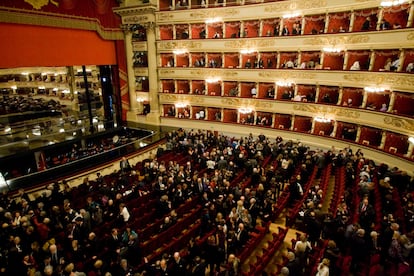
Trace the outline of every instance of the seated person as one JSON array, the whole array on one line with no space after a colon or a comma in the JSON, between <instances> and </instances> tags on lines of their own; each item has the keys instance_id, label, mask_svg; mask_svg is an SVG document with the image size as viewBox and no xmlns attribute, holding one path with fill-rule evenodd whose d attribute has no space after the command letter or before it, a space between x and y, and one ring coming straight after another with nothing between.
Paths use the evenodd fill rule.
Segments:
<instances>
[{"instance_id":1,"label":"seated person","mask_svg":"<svg viewBox=\"0 0 414 276\"><path fill-rule=\"evenodd\" d=\"M344 33L347 31L341 26L340 25L339 31L340 33Z\"/></svg>"},{"instance_id":2,"label":"seated person","mask_svg":"<svg viewBox=\"0 0 414 276\"><path fill-rule=\"evenodd\" d=\"M401 24L397 23L394 23L393 25L393 29L398 29L402 28Z\"/></svg>"},{"instance_id":3,"label":"seated person","mask_svg":"<svg viewBox=\"0 0 414 276\"><path fill-rule=\"evenodd\" d=\"M390 70L391 71L397 71L400 65L400 60L401 59L397 58L391 63Z\"/></svg>"},{"instance_id":4,"label":"seated person","mask_svg":"<svg viewBox=\"0 0 414 276\"><path fill-rule=\"evenodd\" d=\"M361 69L360 66L359 61L355 61L351 67L350 66L350 70L360 70Z\"/></svg>"},{"instance_id":5,"label":"seated person","mask_svg":"<svg viewBox=\"0 0 414 276\"><path fill-rule=\"evenodd\" d=\"M387 104L385 103L383 103L380 109L381 112L386 112L388 109Z\"/></svg>"},{"instance_id":6,"label":"seated person","mask_svg":"<svg viewBox=\"0 0 414 276\"><path fill-rule=\"evenodd\" d=\"M252 65L251 62L250 58L249 60L248 58L245 64L245 68L250 69Z\"/></svg>"},{"instance_id":7,"label":"seated person","mask_svg":"<svg viewBox=\"0 0 414 276\"><path fill-rule=\"evenodd\" d=\"M255 86L254 85L251 89L251 97L255 97L253 98L257 97L257 90Z\"/></svg>"},{"instance_id":8,"label":"seated person","mask_svg":"<svg viewBox=\"0 0 414 276\"><path fill-rule=\"evenodd\" d=\"M391 27L390 23L386 20L384 18L381 22L380 26L380 30L389 30Z\"/></svg>"},{"instance_id":9,"label":"seated person","mask_svg":"<svg viewBox=\"0 0 414 276\"><path fill-rule=\"evenodd\" d=\"M413 72L414 70L414 63L412 62L408 64L406 68L406 72Z\"/></svg>"},{"instance_id":10,"label":"seated person","mask_svg":"<svg viewBox=\"0 0 414 276\"><path fill-rule=\"evenodd\" d=\"M294 68L294 62L292 60L288 60L285 64L285 68L289 68L288 69Z\"/></svg>"}]
</instances>

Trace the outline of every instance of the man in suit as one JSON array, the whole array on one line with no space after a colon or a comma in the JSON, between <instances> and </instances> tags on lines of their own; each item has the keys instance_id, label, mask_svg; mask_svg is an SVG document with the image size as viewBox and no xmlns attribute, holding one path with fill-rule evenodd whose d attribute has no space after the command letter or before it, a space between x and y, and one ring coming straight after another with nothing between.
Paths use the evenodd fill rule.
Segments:
<instances>
[{"instance_id":1,"label":"man in suit","mask_svg":"<svg viewBox=\"0 0 414 276\"><path fill-rule=\"evenodd\" d=\"M235 248L236 246L236 251L241 251L241 250L245 245L247 242L249 238L249 236L248 232L245 228L245 226L243 223L239 223L238 228L235 233L236 241Z\"/></svg>"},{"instance_id":2,"label":"man in suit","mask_svg":"<svg viewBox=\"0 0 414 276\"><path fill-rule=\"evenodd\" d=\"M359 210L358 208L359 214L359 223L363 229L367 230L366 231L370 230L370 228L375 218L375 211L372 205L370 204L369 203L368 198L364 198L360 204L359 205Z\"/></svg>"},{"instance_id":3,"label":"man in suit","mask_svg":"<svg viewBox=\"0 0 414 276\"><path fill-rule=\"evenodd\" d=\"M125 173L130 171L131 167L128 160L124 157L123 156L120 162L120 168L122 173Z\"/></svg>"},{"instance_id":4,"label":"man in suit","mask_svg":"<svg viewBox=\"0 0 414 276\"><path fill-rule=\"evenodd\" d=\"M175 252L173 256L173 260L172 261L170 275L177 276L179 276L186 275L188 271L187 270L187 264L185 260L181 257L179 252Z\"/></svg>"}]
</instances>

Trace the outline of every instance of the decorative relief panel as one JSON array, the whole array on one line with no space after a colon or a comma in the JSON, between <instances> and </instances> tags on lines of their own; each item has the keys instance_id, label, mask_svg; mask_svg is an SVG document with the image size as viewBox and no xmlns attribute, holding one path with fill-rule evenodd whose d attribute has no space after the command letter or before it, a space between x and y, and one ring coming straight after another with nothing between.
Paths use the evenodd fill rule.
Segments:
<instances>
[{"instance_id":1,"label":"decorative relief panel","mask_svg":"<svg viewBox=\"0 0 414 276\"><path fill-rule=\"evenodd\" d=\"M384 123L387 125L395 126L394 127L403 129L407 131L413 132L414 130L414 120L404 119L406 118L400 118L389 116L384 116Z\"/></svg>"},{"instance_id":2,"label":"decorative relief panel","mask_svg":"<svg viewBox=\"0 0 414 276\"><path fill-rule=\"evenodd\" d=\"M147 76L148 74L148 69L146 68L134 68L134 72L135 76Z\"/></svg>"},{"instance_id":3,"label":"decorative relief panel","mask_svg":"<svg viewBox=\"0 0 414 276\"><path fill-rule=\"evenodd\" d=\"M243 107L244 106L260 108L272 108L273 106L273 104L269 102L259 101L258 101L254 99L250 99L232 98L225 98L221 99L221 104L225 105L229 105L235 108Z\"/></svg>"},{"instance_id":4,"label":"decorative relief panel","mask_svg":"<svg viewBox=\"0 0 414 276\"><path fill-rule=\"evenodd\" d=\"M312 113L317 114L330 114L349 118L354 119L360 118L360 112L356 110L346 109L347 108L342 108L327 106L316 105L298 104L293 104L293 109L297 111L303 111Z\"/></svg>"},{"instance_id":5,"label":"decorative relief panel","mask_svg":"<svg viewBox=\"0 0 414 276\"><path fill-rule=\"evenodd\" d=\"M207 70L199 69L194 69L196 70L191 70L191 75L194 75L198 77L234 77L238 75L238 72L236 71L230 70L232 71L216 70L211 70L205 69Z\"/></svg>"},{"instance_id":6,"label":"decorative relief panel","mask_svg":"<svg viewBox=\"0 0 414 276\"><path fill-rule=\"evenodd\" d=\"M314 79L316 78L316 74L302 71L298 72L290 71L283 72L282 70L277 70L279 71L270 71L262 72L258 73L259 77L268 78L287 79L300 79L298 78L305 79Z\"/></svg>"},{"instance_id":7,"label":"decorative relief panel","mask_svg":"<svg viewBox=\"0 0 414 276\"><path fill-rule=\"evenodd\" d=\"M333 45L331 46L350 44L363 43L367 43L370 39L368 35L340 35L342 36L328 37L315 37L303 40L303 44L308 45Z\"/></svg>"},{"instance_id":8,"label":"decorative relief panel","mask_svg":"<svg viewBox=\"0 0 414 276\"><path fill-rule=\"evenodd\" d=\"M165 42L158 42L157 44L157 48L160 50L167 50L180 49L184 48L189 50L196 49L200 49L202 45L202 43L201 42L189 41L167 41Z\"/></svg>"},{"instance_id":9,"label":"decorative relief panel","mask_svg":"<svg viewBox=\"0 0 414 276\"><path fill-rule=\"evenodd\" d=\"M290 10L294 11L298 9L309 9L317 7L320 8L320 7L324 7L327 5L327 1L323 0L304 0L302 1L293 1L278 3L268 6L265 8L265 12L270 13L276 12L280 12L282 10Z\"/></svg>"},{"instance_id":10,"label":"decorative relief panel","mask_svg":"<svg viewBox=\"0 0 414 276\"><path fill-rule=\"evenodd\" d=\"M147 46L146 42L134 42L133 45L133 51L147 51Z\"/></svg>"},{"instance_id":11,"label":"decorative relief panel","mask_svg":"<svg viewBox=\"0 0 414 276\"><path fill-rule=\"evenodd\" d=\"M210 18L232 16L238 15L240 13L239 9L235 8L228 8L226 9L209 9L201 11L199 10L195 11L190 13L190 17L197 18L197 19Z\"/></svg>"},{"instance_id":12,"label":"decorative relief panel","mask_svg":"<svg viewBox=\"0 0 414 276\"><path fill-rule=\"evenodd\" d=\"M150 18L146 15L133 15L135 16L122 17L122 20L123 24L134 24L148 21L149 19Z\"/></svg>"},{"instance_id":13,"label":"decorative relief panel","mask_svg":"<svg viewBox=\"0 0 414 276\"><path fill-rule=\"evenodd\" d=\"M404 86L411 87L414 82L414 76L409 75L409 76L394 75L390 74L382 75L366 74L362 74L358 73L360 74L346 74L344 75L344 79L349 81L356 82L374 83L378 85L385 84L383 83L388 84L396 86Z\"/></svg>"},{"instance_id":14,"label":"decorative relief panel","mask_svg":"<svg viewBox=\"0 0 414 276\"><path fill-rule=\"evenodd\" d=\"M252 39L248 39L250 40L238 40L226 42L224 43L224 47L227 48L235 49L240 48L249 48L266 47L275 46L275 40L264 40L262 39L258 40Z\"/></svg>"},{"instance_id":15,"label":"decorative relief panel","mask_svg":"<svg viewBox=\"0 0 414 276\"><path fill-rule=\"evenodd\" d=\"M159 94L160 100L161 103L166 102L187 102L192 104L192 105L196 104L200 104L206 102L204 101L205 97L183 95L169 94Z\"/></svg>"},{"instance_id":16,"label":"decorative relief panel","mask_svg":"<svg viewBox=\"0 0 414 276\"><path fill-rule=\"evenodd\" d=\"M157 22L160 22L171 21L174 17L173 13L169 12L161 12L163 13L158 13L156 14L157 20Z\"/></svg>"},{"instance_id":17,"label":"decorative relief panel","mask_svg":"<svg viewBox=\"0 0 414 276\"><path fill-rule=\"evenodd\" d=\"M414 40L414 32L412 32L407 35L407 40Z\"/></svg>"}]
</instances>

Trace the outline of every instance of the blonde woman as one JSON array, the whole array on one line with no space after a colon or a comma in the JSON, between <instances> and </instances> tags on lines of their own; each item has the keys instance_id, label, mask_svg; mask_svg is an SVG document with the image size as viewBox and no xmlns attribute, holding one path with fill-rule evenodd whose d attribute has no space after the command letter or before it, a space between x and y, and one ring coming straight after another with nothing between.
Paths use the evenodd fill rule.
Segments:
<instances>
[{"instance_id":1,"label":"blonde woman","mask_svg":"<svg viewBox=\"0 0 414 276\"><path fill-rule=\"evenodd\" d=\"M317 270L319 271L316 274L316 276L329 276L329 270L330 260L326 258L324 258L320 264L319 263Z\"/></svg>"}]
</instances>

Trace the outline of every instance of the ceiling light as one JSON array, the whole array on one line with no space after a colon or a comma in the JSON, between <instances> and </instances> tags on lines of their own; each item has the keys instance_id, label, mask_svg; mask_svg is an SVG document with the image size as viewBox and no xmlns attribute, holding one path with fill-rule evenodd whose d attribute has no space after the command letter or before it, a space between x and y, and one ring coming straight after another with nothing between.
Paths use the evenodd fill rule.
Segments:
<instances>
[{"instance_id":1,"label":"ceiling light","mask_svg":"<svg viewBox=\"0 0 414 276\"><path fill-rule=\"evenodd\" d=\"M366 87L363 89L367 92L384 92L385 90L385 88L379 87Z\"/></svg>"}]
</instances>

